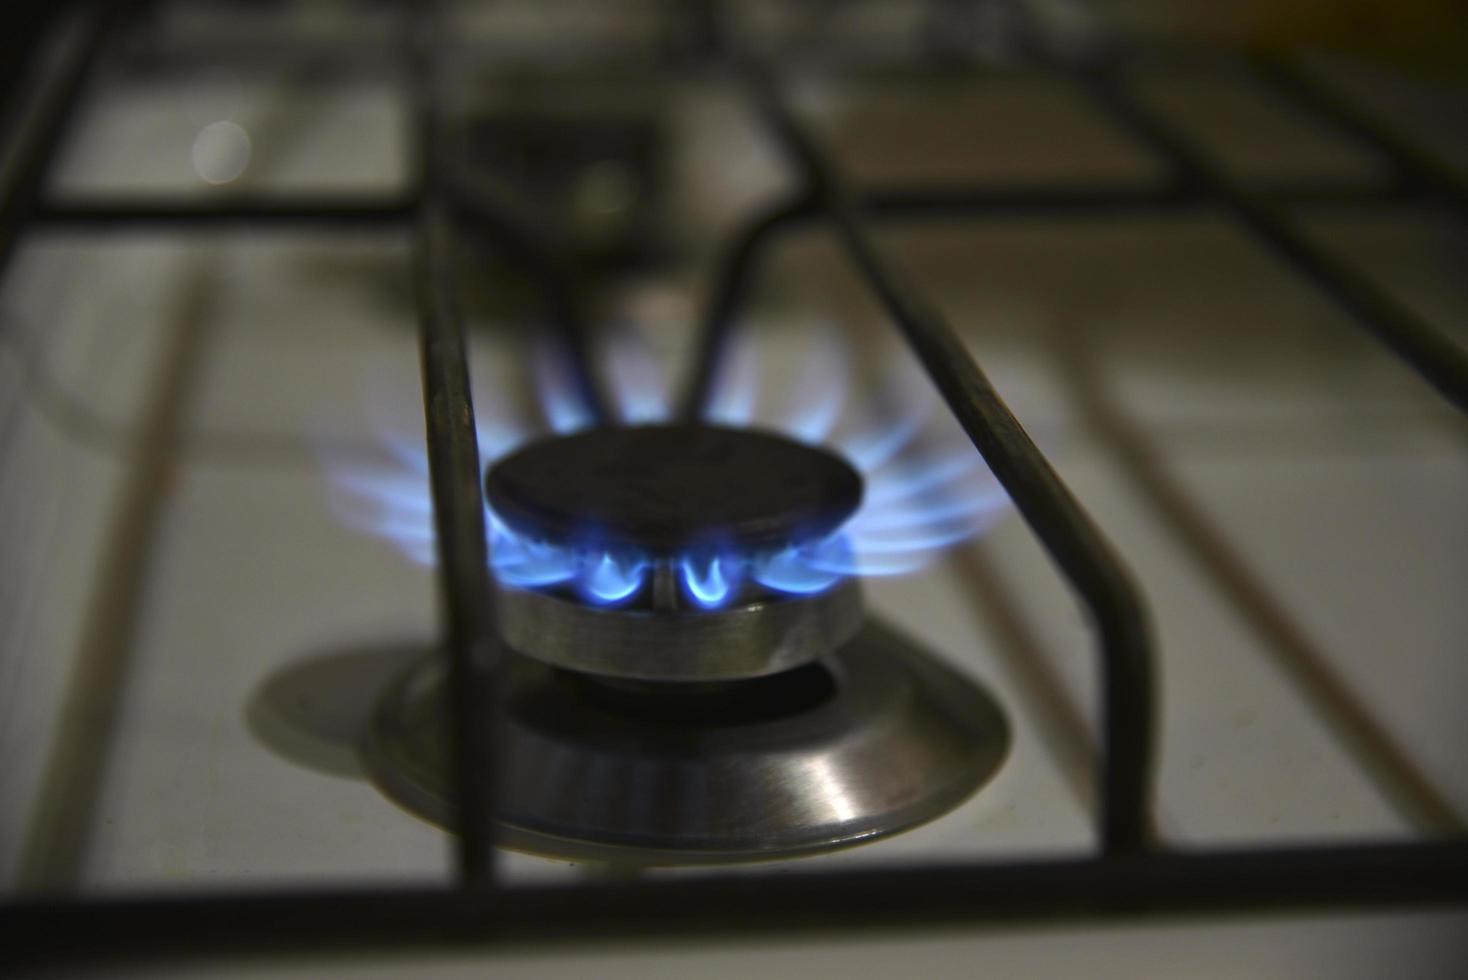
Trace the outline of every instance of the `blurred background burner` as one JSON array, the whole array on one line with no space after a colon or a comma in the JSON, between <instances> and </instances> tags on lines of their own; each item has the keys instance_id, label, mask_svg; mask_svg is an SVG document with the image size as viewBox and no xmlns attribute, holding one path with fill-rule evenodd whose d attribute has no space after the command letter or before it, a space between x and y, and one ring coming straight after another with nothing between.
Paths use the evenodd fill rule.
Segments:
<instances>
[{"instance_id":1,"label":"blurred background burner","mask_svg":"<svg viewBox=\"0 0 1468 980\"><path fill-rule=\"evenodd\" d=\"M465 171L486 187L512 197L538 227L559 229L555 249L578 265L613 268L636 265L654 259L663 248L657 240L666 180L663 172L664 136L657 106L631 105L604 112L543 108L513 110L503 106L472 109L461 126ZM545 97L540 89L531 85L523 95L528 102Z\"/></svg>"}]
</instances>

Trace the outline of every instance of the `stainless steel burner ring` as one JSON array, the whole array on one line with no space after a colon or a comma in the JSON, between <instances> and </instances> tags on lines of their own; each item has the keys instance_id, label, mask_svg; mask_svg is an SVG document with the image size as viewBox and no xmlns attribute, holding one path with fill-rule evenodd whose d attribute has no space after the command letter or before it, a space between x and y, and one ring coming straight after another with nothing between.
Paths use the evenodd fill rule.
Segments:
<instances>
[{"instance_id":1,"label":"stainless steel burner ring","mask_svg":"<svg viewBox=\"0 0 1468 980\"><path fill-rule=\"evenodd\" d=\"M849 578L814 596L771 596L717 611L689 610L678 612L591 606L570 596L508 588L497 593L497 628L502 641L517 653L555 666L586 673L630 680L694 682L752 678L785 671L824 657L850 639L862 627L863 607L858 580Z\"/></svg>"}]
</instances>

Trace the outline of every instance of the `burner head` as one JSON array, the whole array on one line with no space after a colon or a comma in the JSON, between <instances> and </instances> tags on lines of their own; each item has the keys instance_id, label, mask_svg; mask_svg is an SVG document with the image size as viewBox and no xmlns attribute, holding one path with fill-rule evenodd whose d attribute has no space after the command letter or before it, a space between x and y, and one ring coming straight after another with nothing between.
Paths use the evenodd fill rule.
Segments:
<instances>
[{"instance_id":1,"label":"burner head","mask_svg":"<svg viewBox=\"0 0 1468 980\"><path fill-rule=\"evenodd\" d=\"M861 504L862 480L858 472L837 455L772 433L701 425L660 425L593 429L534 442L491 466L486 477L486 493L495 513L515 531L557 544L572 544L591 535L599 546L630 547L654 556L667 556L702 545L734 548L748 553L778 549L795 541L822 537L839 527Z\"/></svg>"},{"instance_id":2,"label":"burner head","mask_svg":"<svg viewBox=\"0 0 1468 980\"><path fill-rule=\"evenodd\" d=\"M503 590L496 597L496 625L504 645L524 655L554 666L596 676L645 681L710 682L758 677L787 671L821 658L849 640L862 627L863 607L858 581L847 579L816 595L762 599L714 611L674 611L597 607L555 595L526 590Z\"/></svg>"}]
</instances>

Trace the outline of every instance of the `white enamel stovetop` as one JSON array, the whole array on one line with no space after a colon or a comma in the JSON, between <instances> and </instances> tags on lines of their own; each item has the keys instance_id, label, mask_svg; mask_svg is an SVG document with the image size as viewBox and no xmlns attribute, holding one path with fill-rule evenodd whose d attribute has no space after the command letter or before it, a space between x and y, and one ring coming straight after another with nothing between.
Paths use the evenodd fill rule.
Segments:
<instances>
[{"instance_id":1,"label":"white enamel stovetop","mask_svg":"<svg viewBox=\"0 0 1468 980\"><path fill-rule=\"evenodd\" d=\"M93 890L446 880L448 838L389 803L360 778L331 725L345 725L340 704L271 705L268 684L313 658L427 644L436 623L431 574L333 520L317 456L323 450L376 454L371 414L417 428L417 359L405 239L388 232L265 232L105 235L47 232L30 236L0 291L0 428L7 441L0 487L0 870L15 887L61 700L83 645L114 644L132 657L79 880ZM1006 398L1131 565L1151 603L1161 655L1160 827L1168 841L1186 845L1407 836L1416 830L1282 662L1278 637L1257 630L1118 450L1118 430L1283 611L1297 636L1396 739L1462 820L1468 811L1463 692L1468 685L1468 427L1419 381L1225 218L1200 212L1111 220L991 220L893 232L885 240L958 325ZM773 973L1043 976L1431 976L1468 921L1461 913L1277 917L736 943L519 951L505 957L342 963L368 975L687 976ZM1013 753L995 782L955 812L891 841L765 869L790 874L827 864L1074 851L1088 848L1094 664L1085 618L1020 521L1011 516L985 538L922 575L873 583L869 601L881 614L994 687L1016 726ZM91 95L52 192L391 191L404 183L405 107L386 84L306 84L205 73L185 79L125 80ZM1155 180L1159 169L1053 82L1003 77L910 96L810 91L807 103L861 177L1084 178L1130 184ZM781 186L774 161L727 98L691 85L677 100L673 191L697 265L675 282L629 287L622 302L663 353L676 355L718 235ZM1207 131L1227 164L1248 176L1371 180L1378 163L1337 136L1286 113L1237 74L1209 69L1192 80L1138 79L1155 104ZM1465 233L1428 213L1384 209L1308 213L1307 226L1466 342ZM179 334L200 331L178 437L154 485L162 500L133 619L120 635L95 635L120 512L135 476L136 434L154 407ZM803 237L782 250L754 326L834 322L858 331L871 363L886 361L879 317L823 242ZM195 171L199 131L224 119L249 135L249 160L233 183L209 185ZM515 879L596 876L605 870L510 854L504 864ZM480 339L475 382L487 392L515 374L514 351ZM788 389L786 337L769 331L765 391ZM280 731L271 710L317 718L317 737ZM1116 419L1076 394L1076 371L1093 378ZM249 967L319 976L318 964Z\"/></svg>"}]
</instances>

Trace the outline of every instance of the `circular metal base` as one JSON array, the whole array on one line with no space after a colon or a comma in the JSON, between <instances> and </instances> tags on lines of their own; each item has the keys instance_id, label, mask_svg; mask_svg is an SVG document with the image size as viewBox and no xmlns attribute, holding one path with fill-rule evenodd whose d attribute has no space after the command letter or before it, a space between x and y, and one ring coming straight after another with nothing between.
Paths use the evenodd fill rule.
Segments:
<instances>
[{"instance_id":1,"label":"circular metal base","mask_svg":"<svg viewBox=\"0 0 1468 980\"><path fill-rule=\"evenodd\" d=\"M828 660L772 677L720 684L611 686L509 654L501 684L500 775L496 804L508 844L561 857L669 863L777 857L859 842L928 821L958 804L992 776L1007 751L1010 731L996 703L983 689L884 630L870 624ZM450 813L442 658L424 660L389 688L380 703L363 749L367 768L382 791L421 816L444 825Z\"/></svg>"},{"instance_id":2,"label":"circular metal base","mask_svg":"<svg viewBox=\"0 0 1468 980\"><path fill-rule=\"evenodd\" d=\"M499 517L521 534L567 546L585 540L599 547L625 547L665 557L686 548L734 549L743 552L779 549L796 540L817 540L839 527L860 505L863 490L860 474L839 455L774 433L699 424L599 428L533 441L490 466L485 479L486 497Z\"/></svg>"}]
</instances>

